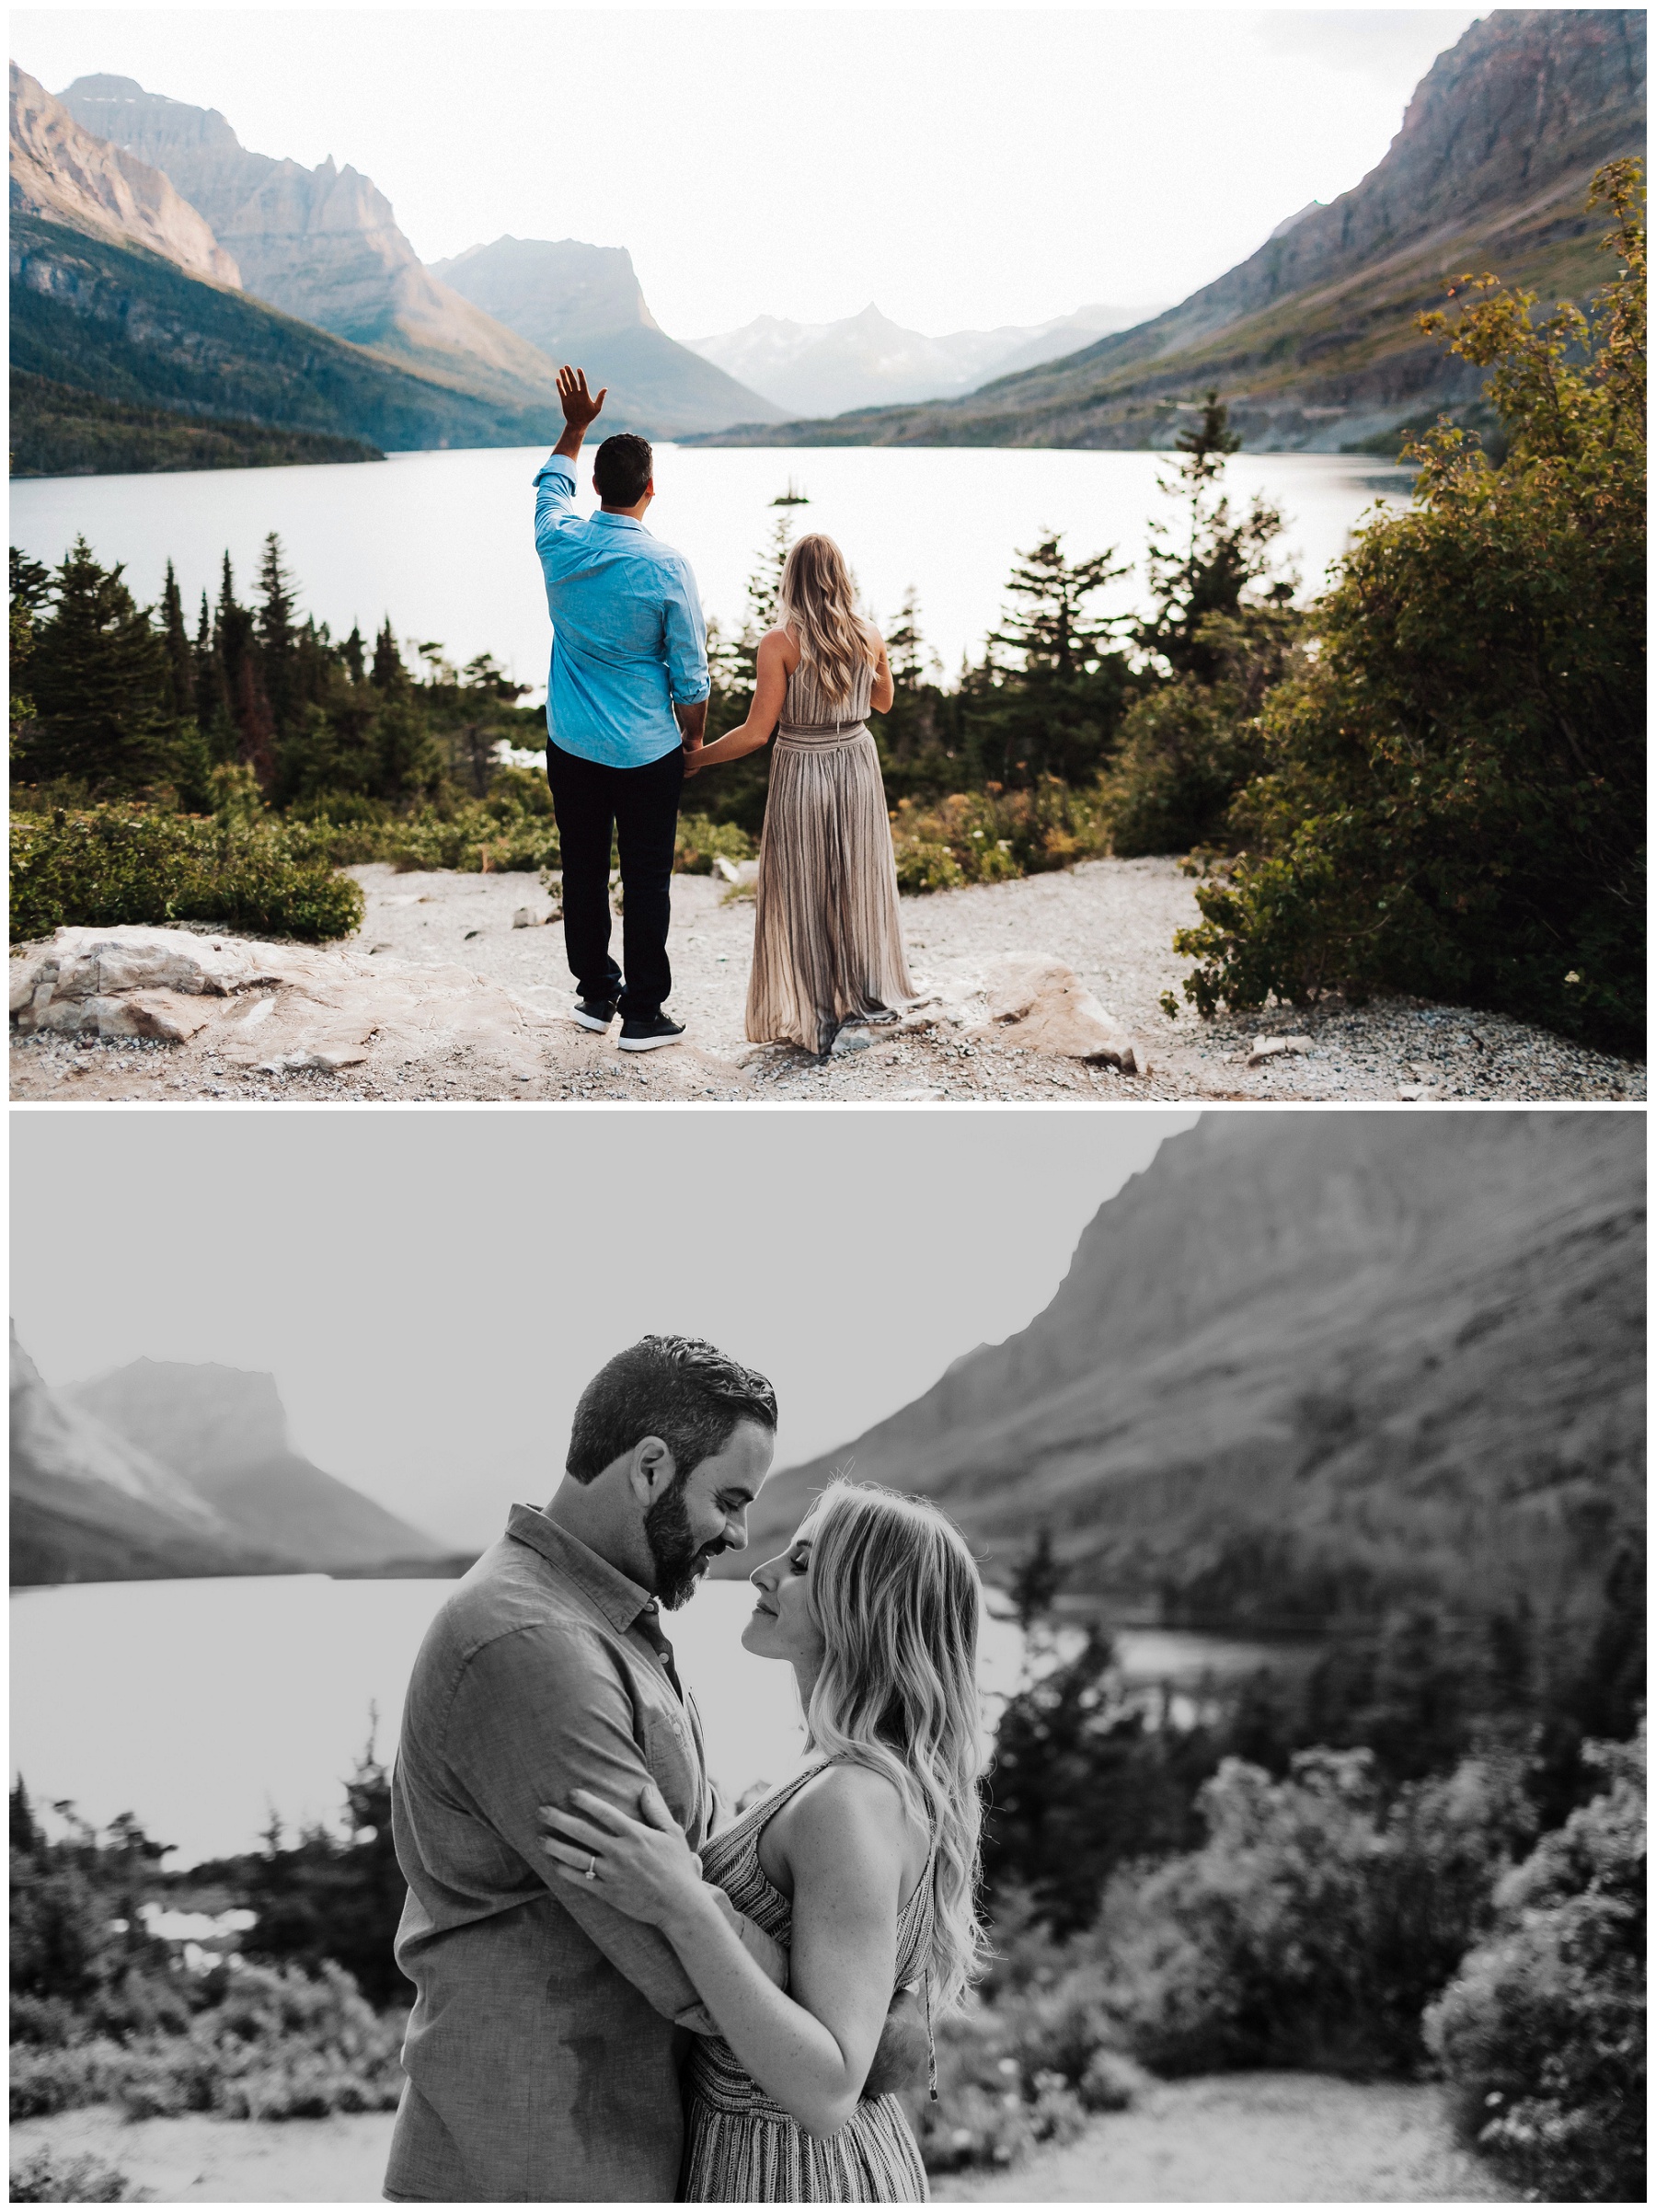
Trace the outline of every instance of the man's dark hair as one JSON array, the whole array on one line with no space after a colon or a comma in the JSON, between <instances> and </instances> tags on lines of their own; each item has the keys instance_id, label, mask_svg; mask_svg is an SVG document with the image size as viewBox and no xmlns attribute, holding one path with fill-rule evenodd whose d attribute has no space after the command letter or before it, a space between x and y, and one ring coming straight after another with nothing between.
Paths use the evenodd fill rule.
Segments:
<instances>
[{"instance_id":1,"label":"man's dark hair","mask_svg":"<svg viewBox=\"0 0 1656 2212\"><path fill-rule=\"evenodd\" d=\"M653 449L646 439L632 433L618 433L605 439L597 449L593 465L594 481L603 503L615 507L629 507L638 502L650 480L653 467Z\"/></svg>"},{"instance_id":2,"label":"man's dark hair","mask_svg":"<svg viewBox=\"0 0 1656 2212\"><path fill-rule=\"evenodd\" d=\"M740 1421L750 1420L774 1431L777 1418L775 1392L765 1377L742 1366L707 1342L680 1336L649 1335L608 1361L584 1389L575 1412L566 1469L576 1481L587 1483L648 1435L660 1436L673 1455L676 1488L701 1461L724 1450Z\"/></svg>"}]
</instances>

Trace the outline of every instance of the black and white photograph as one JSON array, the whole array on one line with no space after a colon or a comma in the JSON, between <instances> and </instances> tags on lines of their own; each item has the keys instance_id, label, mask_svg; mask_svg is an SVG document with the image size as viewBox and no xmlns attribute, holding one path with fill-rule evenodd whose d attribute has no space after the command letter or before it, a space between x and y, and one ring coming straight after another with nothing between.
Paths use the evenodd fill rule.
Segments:
<instances>
[{"instance_id":1,"label":"black and white photograph","mask_svg":"<svg viewBox=\"0 0 1656 2212\"><path fill-rule=\"evenodd\" d=\"M1646 2200L1646 9L1637 6L813 5L34 5L9 16L10 2202L29 2204L1644 2204Z\"/></svg>"},{"instance_id":2,"label":"black and white photograph","mask_svg":"<svg viewBox=\"0 0 1656 2212\"><path fill-rule=\"evenodd\" d=\"M13 1127L13 2195L73 2201L1628 2201L1642 2194L1643 1595L1643 1117L1610 1111L730 1113L652 1115L26 1115Z\"/></svg>"}]
</instances>

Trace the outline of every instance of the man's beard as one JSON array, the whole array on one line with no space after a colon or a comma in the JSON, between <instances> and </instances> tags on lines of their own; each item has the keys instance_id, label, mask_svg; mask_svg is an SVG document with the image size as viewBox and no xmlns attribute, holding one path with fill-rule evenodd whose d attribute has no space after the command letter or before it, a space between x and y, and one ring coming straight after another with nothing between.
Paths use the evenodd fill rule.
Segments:
<instances>
[{"instance_id":1,"label":"man's beard","mask_svg":"<svg viewBox=\"0 0 1656 2212\"><path fill-rule=\"evenodd\" d=\"M648 1509L642 1525L656 1572L657 1596L663 1609L675 1610L693 1595L700 1580L702 1561L718 1555L726 1548L721 1540L697 1548L694 1541L684 1495L686 1477L676 1480L673 1487Z\"/></svg>"}]
</instances>

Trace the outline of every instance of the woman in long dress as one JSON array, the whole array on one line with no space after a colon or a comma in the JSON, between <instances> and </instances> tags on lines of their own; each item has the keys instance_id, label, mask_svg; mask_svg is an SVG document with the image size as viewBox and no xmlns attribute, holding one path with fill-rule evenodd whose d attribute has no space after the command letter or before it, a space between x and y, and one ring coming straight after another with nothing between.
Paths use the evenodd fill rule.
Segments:
<instances>
[{"instance_id":1,"label":"woman in long dress","mask_svg":"<svg viewBox=\"0 0 1656 2212\"><path fill-rule=\"evenodd\" d=\"M754 944L746 1009L746 1036L754 1043L788 1042L825 1054L843 1023L885 1015L915 997L903 945L892 844L877 750L867 725L868 713L890 710L895 691L884 644L878 631L857 613L850 573L834 540L815 533L799 540L788 555L778 595L779 625L758 644L754 692L746 721L712 743L686 755L687 774L742 756L776 739L757 879Z\"/></svg>"},{"instance_id":2,"label":"woman in long dress","mask_svg":"<svg viewBox=\"0 0 1656 2212\"><path fill-rule=\"evenodd\" d=\"M975 1563L954 1527L930 1503L843 1480L828 1487L785 1552L753 1573L758 1599L741 1640L749 1651L794 1666L815 1763L757 1803L696 1855L652 1792L635 1821L587 1792L575 1793L576 1813L550 1815L546 1849L565 1879L588 1883L621 1912L661 1928L720 2033L696 2040L686 2071L686 2145L680 2195L685 2201L899 2202L926 2199L926 2173L898 2097L863 2093L894 1992L918 1984L927 2026L958 2001L980 1967L984 1941L975 1909L983 1749L974 1661L981 1592ZM710 1898L711 1884L789 1953L788 1989L774 1987Z\"/></svg>"}]
</instances>

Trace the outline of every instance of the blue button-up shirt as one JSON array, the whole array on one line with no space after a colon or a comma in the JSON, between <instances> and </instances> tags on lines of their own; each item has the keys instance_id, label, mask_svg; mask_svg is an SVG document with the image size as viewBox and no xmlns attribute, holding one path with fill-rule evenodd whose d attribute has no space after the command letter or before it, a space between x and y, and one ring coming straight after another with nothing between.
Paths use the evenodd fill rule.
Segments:
<instances>
[{"instance_id":1,"label":"blue button-up shirt","mask_svg":"<svg viewBox=\"0 0 1656 2212\"><path fill-rule=\"evenodd\" d=\"M707 699L710 690L703 616L690 564L633 517L602 511L582 517L574 507L576 478L571 462L555 453L536 474L535 537L554 628L546 710L548 732L561 750L615 767L639 767L662 757L683 743L672 706Z\"/></svg>"}]
</instances>

